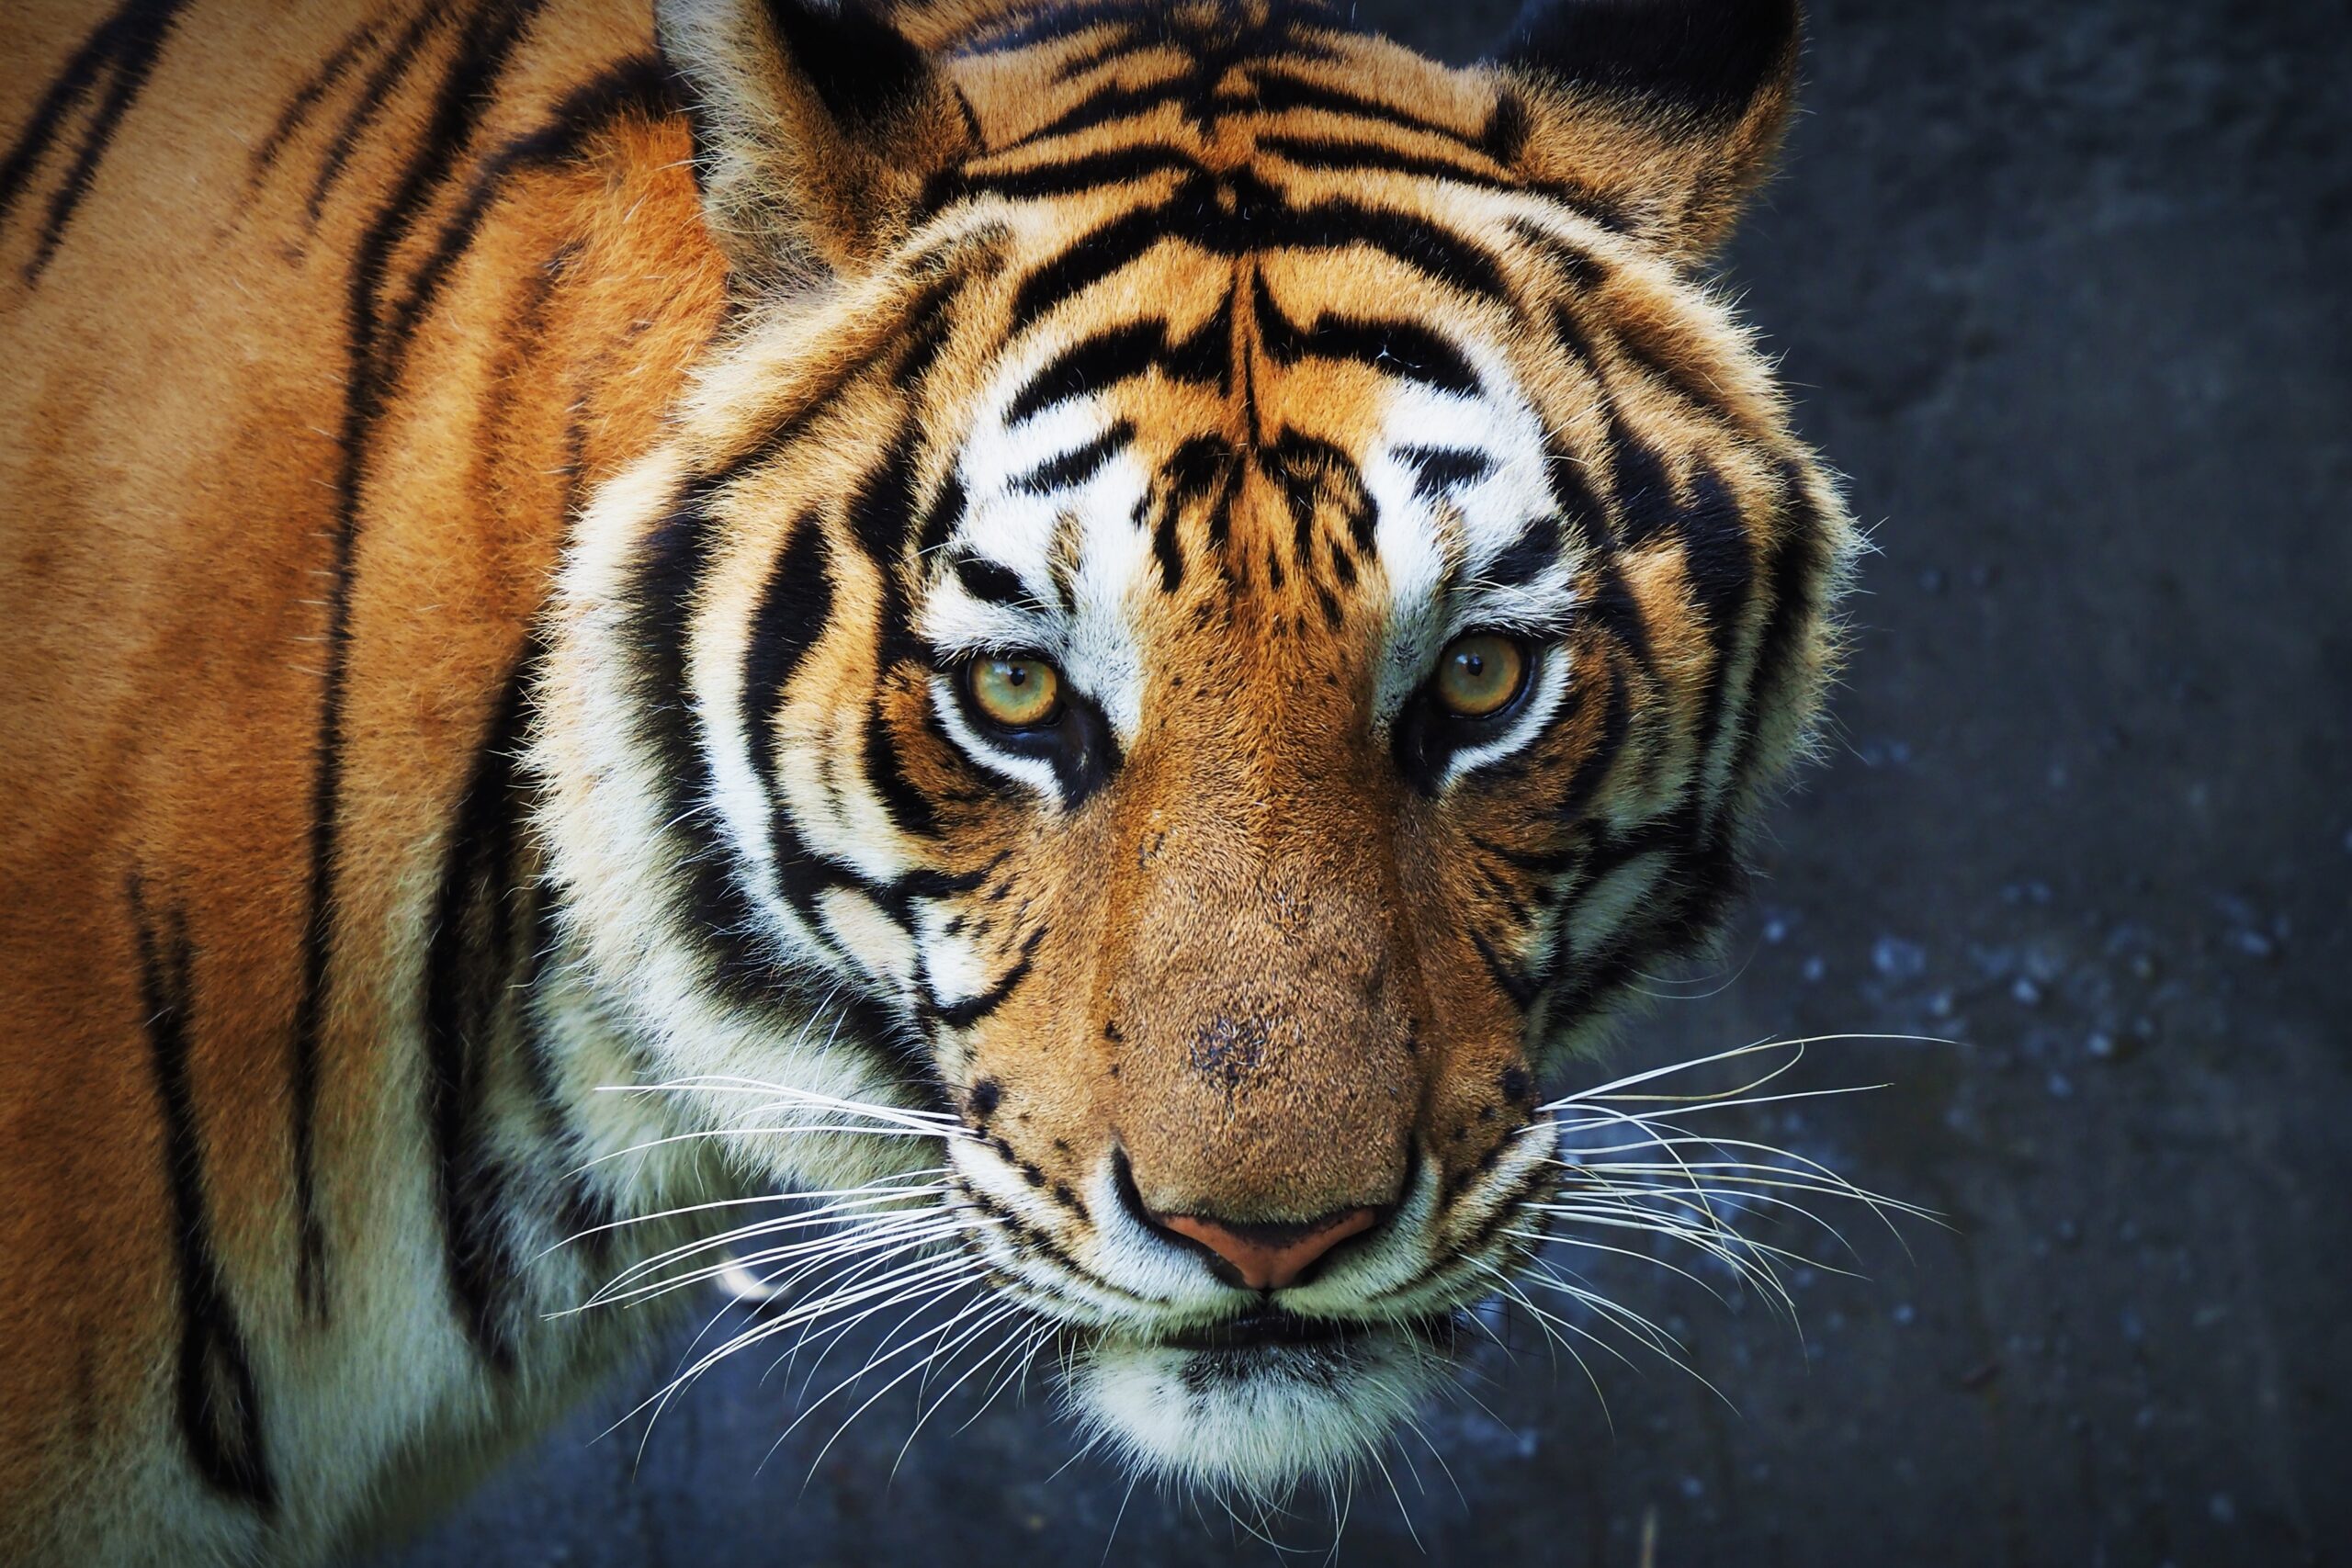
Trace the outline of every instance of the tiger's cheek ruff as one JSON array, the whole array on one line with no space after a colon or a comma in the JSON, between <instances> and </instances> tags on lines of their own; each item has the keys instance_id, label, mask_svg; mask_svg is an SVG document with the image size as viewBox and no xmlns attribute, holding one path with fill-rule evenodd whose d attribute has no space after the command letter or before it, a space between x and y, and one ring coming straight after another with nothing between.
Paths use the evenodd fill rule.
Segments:
<instances>
[{"instance_id":1,"label":"tiger's cheek ruff","mask_svg":"<svg viewBox=\"0 0 2352 1568\"><path fill-rule=\"evenodd\" d=\"M682 677L687 654L663 639L688 637L695 578L662 583L650 565L664 547L694 555L679 537L704 529L693 471L683 451L657 452L608 483L584 514L560 581L528 762L544 785L539 810L563 927L593 971L600 995L643 1060L641 1081L676 1081L706 1074L789 1084L815 1094L890 1104L905 1094L902 1079L868 1043L843 1043L841 1009L811 977L835 959L812 941L808 926L786 925L751 878L761 852L728 829L737 818L714 797L728 769L712 762L739 733L733 716L685 685L650 691L646 667L665 660ZM880 1139L784 1138L729 1151L773 1182L845 1186L902 1169L912 1155ZM673 748L665 751L649 734L649 710L664 716ZM706 819L700 834L680 834L682 811ZM677 746L692 747L682 799Z\"/></svg>"}]
</instances>

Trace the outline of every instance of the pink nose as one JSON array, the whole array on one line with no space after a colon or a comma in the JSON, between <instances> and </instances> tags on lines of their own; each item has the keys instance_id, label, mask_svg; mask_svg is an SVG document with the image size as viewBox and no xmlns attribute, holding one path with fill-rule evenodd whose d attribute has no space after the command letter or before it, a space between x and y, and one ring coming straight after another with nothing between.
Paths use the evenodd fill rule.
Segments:
<instances>
[{"instance_id":1,"label":"pink nose","mask_svg":"<svg viewBox=\"0 0 2352 1568\"><path fill-rule=\"evenodd\" d=\"M1378 1224L1382 1211L1365 1207L1334 1212L1301 1224L1229 1223L1204 1216L1182 1214L1153 1216L1157 1224L1204 1247L1229 1267L1233 1281L1258 1292L1281 1289L1296 1283L1313 1264L1342 1242Z\"/></svg>"}]
</instances>

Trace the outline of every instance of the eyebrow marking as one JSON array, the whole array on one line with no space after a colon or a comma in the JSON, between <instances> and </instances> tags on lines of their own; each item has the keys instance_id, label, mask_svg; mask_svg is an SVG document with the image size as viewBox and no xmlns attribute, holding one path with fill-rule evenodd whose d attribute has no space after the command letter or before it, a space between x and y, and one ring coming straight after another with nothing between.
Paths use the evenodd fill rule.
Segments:
<instances>
[{"instance_id":1,"label":"eyebrow marking","mask_svg":"<svg viewBox=\"0 0 2352 1568\"><path fill-rule=\"evenodd\" d=\"M1012 570L995 561L974 556L964 556L956 560L953 569L958 582L971 598L992 604L1015 605L1028 603L1033 597L1020 577Z\"/></svg>"},{"instance_id":2,"label":"eyebrow marking","mask_svg":"<svg viewBox=\"0 0 2352 1568\"><path fill-rule=\"evenodd\" d=\"M1475 483L1493 473L1496 464L1489 454L1470 448L1413 446L1396 448L1396 457L1414 470L1416 499L1430 501L1453 489Z\"/></svg>"},{"instance_id":3,"label":"eyebrow marking","mask_svg":"<svg viewBox=\"0 0 2352 1568\"><path fill-rule=\"evenodd\" d=\"M1481 580L1498 587L1523 587L1560 559L1564 540L1558 519L1544 514L1530 521L1517 540L1488 563L1478 574Z\"/></svg>"},{"instance_id":4,"label":"eyebrow marking","mask_svg":"<svg viewBox=\"0 0 2352 1568\"><path fill-rule=\"evenodd\" d=\"M1047 460L1012 482L1012 488L1025 493L1042 495L1082 484L1131 443L1136 433L1132 422L1122 419L1087 444Z\"/></svg>"}]
</instances>

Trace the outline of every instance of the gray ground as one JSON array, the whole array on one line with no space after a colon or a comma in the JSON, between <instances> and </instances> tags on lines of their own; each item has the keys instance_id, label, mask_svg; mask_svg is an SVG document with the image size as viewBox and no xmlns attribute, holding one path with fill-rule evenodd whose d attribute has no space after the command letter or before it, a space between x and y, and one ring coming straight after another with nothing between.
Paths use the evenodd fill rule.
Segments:
<instances>
[{"instance_id":1,"label":"gray ground","mask_svg":"<svg viewBox=\"0 0 2352 1568\"><path fill-rule=\"evenodd\" d=\"M1891 1089L1746 1124L1950 1216L1952 1230L1852 1231L1872 1278L1798 1273L1803 1341L1749 1294L1728 1308L1635 1263L1594 1280L1671 1322L1738 1414L1668 1367L1597 1364L1616 1430L1574 1367L1481 1356L1478 1397L1429 1423L1462 1495L1416 1444L1419 1474L1358 1496L1340 1561L1603 1564L1694 1564L2285 1563L2352 1560L2352 1344L2346 965L2352 961L2351 335L2352 16L2332 0L1990 0L1966 5L1824 0L1815 6L1808 106L1788 173L1739 243L1731 268L1877 540L1836 752L1787 812L1720 994L1667 1004L1627 1044L1629 1066L1777 1033L1866 1031L1947 1035L1966 1044L1831 1046L1806 1065L1812 1084L1891 1079ZM1080 1461L1041 1397L922 1438L887 1480L913 1407L886 1401L849 1432L800 1486L831 1423L804 1428L759 1468L789 1405L748 1366L707 1383L662 1423L641 1464L586 1418L561 1430L383 1568L517 1563L1090 1563L1104 1557L1125 1488L1103 1465ZM1110 1562L1277 1561L1267 1548L1147 1489L1128 1502ZM1506 3L1363 4L1408 35L1467 56L1499 27ZM1290 1539L1319 1551L1330 1525L1307 1518Z\"/></svg>"}]
</instances>

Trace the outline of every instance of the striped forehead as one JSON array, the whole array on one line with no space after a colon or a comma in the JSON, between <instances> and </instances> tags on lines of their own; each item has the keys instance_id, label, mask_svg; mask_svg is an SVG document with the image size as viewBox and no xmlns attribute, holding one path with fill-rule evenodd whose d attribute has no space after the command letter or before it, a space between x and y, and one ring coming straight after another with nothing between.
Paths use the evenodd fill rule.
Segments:
<instances>
[{"instance_id":1,"label":"striped forehead","mask_svg":"<svg viewBox=\"0 0 2352 1568\"><path fill-rule=\"evenodd\" d=\"M1473 626L1548 631L1565 619L1573 571L1547 485L1544 427L1499 348L1466 330L1419 325L1398 311L1382 320L1337 317L1311 307L1304 328L1261 278L1241 286L1221 266L1194 287L1154 294L1167 316L1042 335L1001 366L981 400L954 467L962 515L936 552L923 628L933 646L952 653L1023 650L1052 656L1130 739L1140 722L1153 626L1176 625L1167 608L1204 594L1289 601L1318 611L1292 620L1367 638L1376 715L1385 717L1419 682L1447 638ZM1182 345L1205 334L1222 339L1214 356Z\"/></svg>"}]
</instances>

